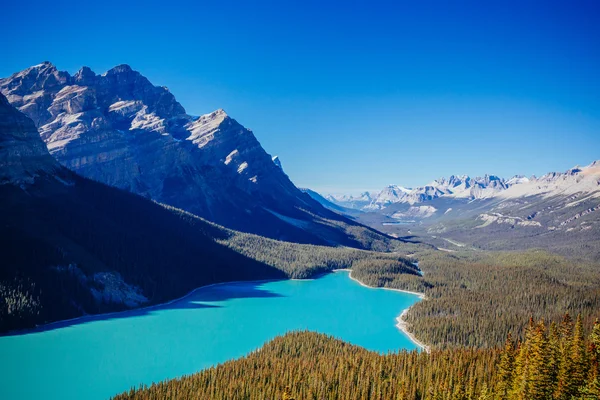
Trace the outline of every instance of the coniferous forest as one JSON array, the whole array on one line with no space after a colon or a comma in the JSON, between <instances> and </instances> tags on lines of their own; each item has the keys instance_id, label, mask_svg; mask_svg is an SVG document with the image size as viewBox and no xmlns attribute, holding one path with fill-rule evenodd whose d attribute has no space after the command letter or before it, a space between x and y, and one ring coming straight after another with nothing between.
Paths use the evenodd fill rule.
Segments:
<instances>
[{"instance_id":1,"label":"coniferous forest","mask_svg":"<svg viewBox=\"0 0 600 400\"><path fill-rule=\"evenodd\" d=\"M259 350L241 359L225 363L190 376L134 389L115 397L114 400L135 399L224 399L273 400L336 399L361 400L365 399L482 400L571 400L598 399L600 395L600 325L598 321L587 330L580 316L574 322L567 313L560 321L548 323L531 319L522 333L524 341L516 341L509 333L503 347L482 349L471 348L435 350L430 353L414 351L382 355L341 341L329 336L311 332L296 332L274 339Z\"/></svg>"}]
</instances>

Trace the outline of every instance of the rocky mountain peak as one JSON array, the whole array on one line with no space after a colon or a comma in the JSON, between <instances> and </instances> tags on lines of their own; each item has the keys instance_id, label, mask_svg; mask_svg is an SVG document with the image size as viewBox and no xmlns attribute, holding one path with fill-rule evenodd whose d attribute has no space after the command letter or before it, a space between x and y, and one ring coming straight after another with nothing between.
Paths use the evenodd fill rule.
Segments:
<instances>
[{"instance_id":1,"label":"rocky mountain peak","mask_svg":"<svg viewBox=\"0 0 600 400\"><path fill-rule=\"evenodd\" d=\"M85 177L151 198L159 202L171 205L233 228L254 232L279 239L318 243L340 242L351 245L353 240L339 225L319 223L322 218L339 220L341 225L354 223L329 211L297 189L282 170L278 168L251 131L219 109L194 119L165 87L155 86L141 74L125 64L114 67L100 76L84 66L72 78L48 65L43 65L0 80L0 92L10 94L16 86L23 91L7 100L32 118L51 154L64 166ZM58 84L51 89L37 90L52 78ZM48 70L42 76L37 70ZM26 81L21 76L31 76Z\"/></svg>"},{"instance_id":2,"label":"rocky mountain peak","mask_svg":"<svg viewBox=\"0 0 600 400\"><path fill-rule=\"evenodd\" d=\"M71 76L66 72L62 71L58 71L54 65L48 62L46 62L33 66L12 75L8 78L0 79L0 88L3 94L8 97L12 105L13 99L17 101L22 102L20 98L24 95L42 91L58 91L63 86L69 82Z\"/></svg>"},{"instance_id":3,"label":"rocky mountain peak","mask_svg":"<svg viewBox=\"0 0 600 400\"><path fill-rule=\"evenodd\" d=\"M84 86L88 86L92 85L96 82L97 76L89 67L83 66L73 77L73 81L78 85Z\"/></svg>"},{"instance_id":4,"label":"rocky mountain peak","mask_svg":"<svg viewBox=\"0 0 600 400\"><path fill-rule=\"evenodd\" d=\"M121 64L112 68L105 72L102 76L106 76L122 74L130 74L142 75L138 73L140 72L135 71L127 64Z\"/></svg>"}]
</instances>

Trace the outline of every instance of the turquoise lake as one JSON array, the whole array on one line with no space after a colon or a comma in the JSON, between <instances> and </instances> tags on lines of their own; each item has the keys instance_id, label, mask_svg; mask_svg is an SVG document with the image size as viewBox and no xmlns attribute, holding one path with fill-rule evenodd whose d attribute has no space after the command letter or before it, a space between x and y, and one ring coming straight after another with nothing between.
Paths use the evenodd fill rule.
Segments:
<instances>
[{"instance_id":1,"label":"turquoise lake","mask_svg":"<svg viewBox=\"0 0 600 400\"><path fill-rule=\"evenodd\" d=\"M329 334L371 350L382 352L418 348L411 340L396 328L396 317L404 310L420 300L416 295L381 289L369 289L350 279L347 271L339 271L314 280L229 283L199 289L184 298L168 304L147 309L85 318L52 324L41 331L26 332L18 335L0 337L0 399L104 399L138 385L189 374L224 361L243 356L276 336L291 330L311 330Z\"/></svg>"}]
</instances>

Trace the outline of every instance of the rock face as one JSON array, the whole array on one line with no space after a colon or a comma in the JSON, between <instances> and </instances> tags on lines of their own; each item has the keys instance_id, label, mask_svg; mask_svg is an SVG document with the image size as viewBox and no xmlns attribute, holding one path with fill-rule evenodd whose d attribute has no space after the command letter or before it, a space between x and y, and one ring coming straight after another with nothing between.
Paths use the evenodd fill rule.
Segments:
<instances>
[{"instance_id":1,"label":"rock face","mask_svg":"<svg viewBox=\"0 0 600 400\"><path fill-rule=\"evenodd\" d=\"M15 184L32 183L39 174L44 172L51 173L58 165L54 159L49 155L45 145L41 140L32 121L9 105L7 99L0 94L0 184Z\"/></svg>"},{"instance_id":2,"label":"rock face","mask_svg":"<svg viewBox=\"0 0 600 400\"><path fill-rule=\"evenodd\" d=\"M333 243L361 246L347 235L349 225L360 226L346 218L330 211L296 188L274 159L265 152L252 132L220 110L195 118L188 115L167 88L154 86L143 76L126 65L120 65L99 76L85 66L72 76L45 62L0 80L0 90L12 104L34 121L51 154L63 165L81 175L185 210L232 228L284 240L312 243Z\"/></svg>"}]
</instances>

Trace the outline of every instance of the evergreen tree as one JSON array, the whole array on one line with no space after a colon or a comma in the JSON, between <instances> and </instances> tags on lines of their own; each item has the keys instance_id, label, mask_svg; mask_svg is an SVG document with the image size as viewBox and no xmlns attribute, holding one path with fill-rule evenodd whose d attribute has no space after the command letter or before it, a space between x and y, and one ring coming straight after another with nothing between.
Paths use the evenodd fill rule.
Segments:
<instances>
[{"instance_id":1,"label":"evergreen tree","mask_svg":"<svg viewBox=\"0 0 600 400\"><path fill-rule=\"evenodd\" d=\"M573 388L572 395L576 395L579 388L583 387L586 381L588 372L588 367L586 349L581 315L578 315L573 334L572 353L571 357L573 364L572 378L573 384Z\"/></svg>"},{"instance_id":2,"label":"evergreen tree","mask_svg":"<svg viewBox=\"0 0 600 400\"><path fill-rule=\"evenodd\" d=\"M588 392L590 395L594 395L600 398L600 321L596 318L590 337L589 353L590 355L590 372L589 377Z\"/></svg>"},{"instance_id":3,"label":"evergreen tree","mask_svg":"<svg viewBox=\"0 0 600 400\"><path fill-rule=\"evenodd\" d=\"M573 324L569 314L566 313L560 326L560 357L558 371L557 387L554 396L555 400L570 400L575 393L573 378L573 371L574 367L572 357L573 328Z\"/></svg>"},{"instance_id":4,"label":"evergreen tree","mask_svg":"<svg viewBox=\"0 0 600 400\"><path fill-rule=\"evenodd\" d=\"M530 337L530 341L529 368L527 378L529 382L529 390L527 398L533 400L544 400L551 397L551 385L550 368L548 346L548 341L546 335L546 328L542 320L535 327Z\"/></svg>"},{"instance_id":5,"label":"evergreen tree","mask_svg":"<svg viewBox=\"0 0 600 400\"><path fill-rule=\"evenodd\" d=\"M510 391L512 387L513 381L515 354L515 349L511 333L509 332L507 336L505 344L498 367L498 381L496 389L497 393L497 400L508 400Z\"/></svg>"},{"instance_id":6,"label":"evergreen tree","mask_svg":"<svg viewBox=\"0 0 600 400\"><path fill-rule=\"evenodd\" d=\"M520 344L514 364L514 376L510 400L529 400L531 387L530 376L530 350L534 333L534 327L533 318L530 318L529 324L525 333L525 340Z\"/></svg>"},{"instance_id":7,"label":"evergreen tree","mask_svg":"<svg viewBox=\"0 0 600 400\"><path fill-rule=\"evenodd\" d=\"M548 366L550 385L550 393L552 394L556 393L558 386L558 377L560 362L560 336L559 329L555 322L552 322L549 329L548 338L548 353L549 357L548 362Z\"/></svg>"}]
</instances>

